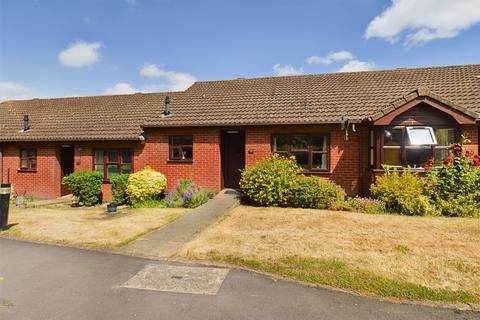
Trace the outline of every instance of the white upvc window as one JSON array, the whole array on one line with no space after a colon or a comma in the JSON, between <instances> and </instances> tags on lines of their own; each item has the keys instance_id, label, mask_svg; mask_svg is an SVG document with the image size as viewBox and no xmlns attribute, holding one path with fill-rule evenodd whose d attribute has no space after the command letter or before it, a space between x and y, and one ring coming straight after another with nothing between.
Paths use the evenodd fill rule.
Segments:
<instances>
[{"instance_id":1,"label":"white upvc window","mask_svg":"<svg viewBox=\"0 0 480 320\"><path fill-rule=\"evenodd\" d=\"M407 134L410 142L410 145L415 146L430 146L437 145L437 140L434 131L432 127L406 127Z\"/></svg>"}]
</instances>

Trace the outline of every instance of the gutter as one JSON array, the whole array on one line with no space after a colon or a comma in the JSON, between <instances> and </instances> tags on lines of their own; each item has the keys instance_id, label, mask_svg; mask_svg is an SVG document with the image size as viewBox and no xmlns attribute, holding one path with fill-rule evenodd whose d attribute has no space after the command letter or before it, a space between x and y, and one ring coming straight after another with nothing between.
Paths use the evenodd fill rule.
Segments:
<instances>
[{"instance_id":1,"label":"gutter","mask_svg":"<svg viewBox=\"0 0 480 320\"><path fill-rule=\"evenodd\" d=\"M242 122L234 123L213 123L191 124L176 124L168 125L168 122L164 123L148 123L141 125L141 128L168 128L191 127L233 127L237 126L242 127L267 126L272 126L279 125L277 126L298 125L339 125L343 123L340 121L332 121L320 122L270 122L248 123L240 123ZM360 124L364 121L356 119L349 122L352 124Z\"/></svg>"}]
</instances>

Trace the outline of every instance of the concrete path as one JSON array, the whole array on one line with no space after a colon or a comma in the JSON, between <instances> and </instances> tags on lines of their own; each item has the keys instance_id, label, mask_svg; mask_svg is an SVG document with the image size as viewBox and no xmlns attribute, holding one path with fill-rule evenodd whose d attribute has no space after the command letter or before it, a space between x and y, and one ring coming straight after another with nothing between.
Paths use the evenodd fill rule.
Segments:
<instances>
[{"instance_id":1,"label":"concrete path","mask_svg":"<svg viewBox=\"0 0 480 320\"><path fill-rule=\"evenodd\" d=\"M163 270L179 265L102 252L0 239L0 320L41 320L60 319L65 320L126 319L173 319L177 320L192 319L226 320L249 319L311 319L346 320L385 319L407 320L480 319L480 314L407 304L387 302L327 289L315 288L262 276L255 273L232 269L216 269L228 271L216 294L201 294L179 293L140 289L133 289L136 285L125 285L139 277L146 266Z\"/></svg>"},{"instance_id":2,"label":"concrete path","mask_svg":"<svg viewBox=\"0 0 480 320\"><path fill-rule=\"evenodd\" d=\"M121 249L120 252L147 258L164 258L169 257L175 252L184 244L190 240L201 231L216 221L221 217L229 210L239 204L239 193L231 189L225 189L204 205L202 205L180 219L158 230L148 234L140 238Z\"/></svg>"}]
</instances>

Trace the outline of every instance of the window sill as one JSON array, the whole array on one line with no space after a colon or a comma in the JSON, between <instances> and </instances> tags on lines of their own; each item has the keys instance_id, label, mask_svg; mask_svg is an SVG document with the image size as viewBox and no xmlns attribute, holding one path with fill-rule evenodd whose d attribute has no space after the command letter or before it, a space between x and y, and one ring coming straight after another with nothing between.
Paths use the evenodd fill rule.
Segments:
<instances>
[{"instance_id":1,"label":"window sill","mask_svg":"<svg viewBox=\"0 0 480 320\"><path fill-rule=\"evenodd\" d=\"M167 160L167 163L170 164L178 163L181 164L193 164L193 160Z\"/></svg>"},{"instance_id":2,"label":"window sill","mask_svg":"<svg viewBox=\"0 0 480 320\"><path fill-rule=\"evenodd\" d=\"M35 173L37 172L36 168L35 170L31 169L17 169L17 172L26 173Z\"/></svg>"},{"instance_id":3,"label":"window sill","mask_svg":"<svg viewBox=\"0 0 480 320\"><path fill-rule=\"evenodd\" d=\"M391 167L390 171L391 171L395 169L400 172L404 170L406 170L410 169L410 171L415 172L426 172L424 168L415 168L401 167L391 166L390 169ZM371 171L374 172L382 173L386 171L383 169L371 168ZM440 166L435 167L438 169L442 169L444 167Z\"/></svg>"},{"instance_id":4,"label":"window sill","mask_svg":"<svg viewBox=\"0 0 480 320\"><path fill-rule=\"evenodd\" d=\"M309 170L304 170L303 173L310 175L331 175L332 173L331 171L327 170L322 170L324 171L319 170L317 171L313 170L307 171Z\"/></svg>"}]
</instances>

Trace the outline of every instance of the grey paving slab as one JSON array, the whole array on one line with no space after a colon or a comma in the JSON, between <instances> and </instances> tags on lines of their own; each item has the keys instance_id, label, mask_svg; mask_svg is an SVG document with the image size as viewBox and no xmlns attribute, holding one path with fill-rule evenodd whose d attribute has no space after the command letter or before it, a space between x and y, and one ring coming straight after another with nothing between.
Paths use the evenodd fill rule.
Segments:
<instances>
[{"instance_id":1,"label":"grey paving slab","mask_svg":"<svg viewBox=\"0 0 480 320\"><path fill-rule=\"evenodd\" d=\"M5 307L0 307L0 320L81 320L114 319L118 320L137 319L147 320L162 319L185 320L189 319L228 320L252 319L273 320L322 319L335 320L411 320L449 319L480 320L478 313L383 301L323 288L314 288L286 281L276 280L254 273L231 269L216 295L202 295L149 290L137 290L120 287L147 265L181 265L109 253L0 239L0 293L0 300L8 302Z\"/></svg>"},{"instance_id":2,"label":"grey paving slab","mask_svg":"<svg viewBox=\"0 0 480 320\"><path fill-rule=\"evenodd\" d=\"M225 268L190 266L162 265L154 264L148 264L133 277L121 286L121 287L148 290L153 290L182 293L199 294L216 295L228 273L229 269Z\"/></svg>"},{"instance_id":3,"label":"grey paving slab","mask_svg":"<svg viewBox=\"0 0 480 320\"><path fill-rule=\"evenodd\" d=\"M204 229L216 221L231 209L240 203L240 195L237 191L230 189L225 189L208 202L194 210L180 219L158 230L148 234L120 249L120 252L126 253L141 257L152 258L164 258L169 257L179 249L183 245Z\"/></svg>"}]
</instances>

